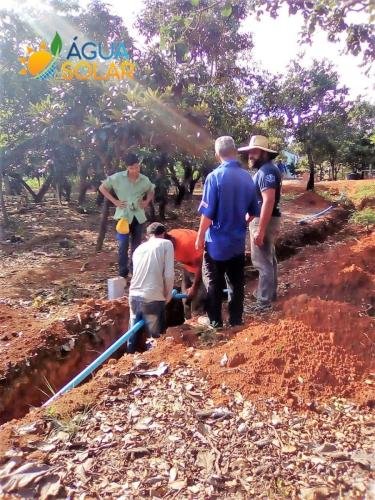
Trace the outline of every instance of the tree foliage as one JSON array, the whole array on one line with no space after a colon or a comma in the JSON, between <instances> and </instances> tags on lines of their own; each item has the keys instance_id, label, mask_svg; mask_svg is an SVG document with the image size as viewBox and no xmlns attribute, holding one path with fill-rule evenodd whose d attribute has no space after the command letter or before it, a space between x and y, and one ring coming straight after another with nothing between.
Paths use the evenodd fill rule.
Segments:
<instances>
[{"instance_id":1,"label":"tree foliage","mask_svg":"<svg viewBox=\"0 0 375 500\"><path fill-rule=\"evenodd\" d=\"M290 15L301 14L304 22L301 37L302 42L312 43L314 33L318 27L327 33L328 40L332 42L338 42L344 35L347 52L356 56L361 54L366 65L371 65L375 57L375 8L372 0L253 0L249 3L259 19L266 11L273 17L277 17L282 7L286 5Z\"/></svg>"},{"instance_id":2,"label":"tree foliage","mask_svg":"<svg viewBox=\"0 0 375 500\"><path fill-rule=\"evenodd\" d=\"M254 10L259 17L267 13L277 17L283 4L287 4L291 15L301 12L305 21L304 38L308 42L317 26L323 28L332 40L345 33L348 50L355 54L361 52L367 62L373 57L373 27L349 20L355 9L369 14L370 2L330 2L295 0L258 0L229 2L225 0L146 0L136 24L146 43L138 49L130 36L122 18L113 14L102 0L95 0L85 7L66 0L49 0L50 9L29 14L39 19L40 31L53 34L51 27L60 26L64 41L77 34L79 39L108 40L123 39L137 66L135 81L115 82L34 80L20 77L14 69L14 53L20 55L20 48L40 42L41 36L25 18L3 8L0 18L0 72L2 95L0 106L0 164L2 173L17 178L25 185L25 177L37 177L44 180L41 193L30 193L38 201L50 185L62 185L69 176L79 175L79 202L83 203L87 186L98 184L103 177L119 168L125 152L131 149L140 151L148 174L154 179L162 173L175 186L178 200L192 192L197 179L204 177L214 164L213 141L218 135L231 134L238 144L246 142L252 133L264 133L278 149L294 146L308 157L312 178L316 164L329 160L334 174L338 164L344 163L363 170L373 161L374 107L362 100L351 104L346 88L339 85L338 75L328 62L316 62L308 69L298 60L294 61L283 75L273 76L254 66L251 57L253 42L251 34L241 31L241 24Z\"/></svg>"}]
</instances>

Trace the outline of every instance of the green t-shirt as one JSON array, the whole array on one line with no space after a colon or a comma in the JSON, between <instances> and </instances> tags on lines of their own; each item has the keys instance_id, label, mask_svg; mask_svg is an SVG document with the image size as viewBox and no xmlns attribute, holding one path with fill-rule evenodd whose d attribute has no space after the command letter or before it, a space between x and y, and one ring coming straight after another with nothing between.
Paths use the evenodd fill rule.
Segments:
<instances>
[{"instance_id":1,"label":"green t-shirt","mask_svg":"<svg viewBox=\"0 0 375 500\"><path fill-rule=\"evenodd\" d=\"M113 189L119 200L127 202L127 208L122 208L116 207L114 218L116 221L122 218L126 218L130 224L135 216L140 224L146 222L146 217L144 209L140 207L139 203L149 191L154 191L154 186L149 179L149 178L142 174L140 174L136 182L132 182L129 180L127 171L122 171L109 176L103 183L108 190Z\"/></svg>"}]
</instances>

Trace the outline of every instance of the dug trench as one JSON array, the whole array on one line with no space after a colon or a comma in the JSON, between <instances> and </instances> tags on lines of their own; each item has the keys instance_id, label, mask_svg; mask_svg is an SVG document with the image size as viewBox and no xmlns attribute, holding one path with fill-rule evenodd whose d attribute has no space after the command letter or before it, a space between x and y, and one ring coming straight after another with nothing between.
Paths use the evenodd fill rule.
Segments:
<instances>
[{"instance_id":1,"label":"dug trench","mask_svg":"<svg viewBox=\"0 0 375 500\"><path fill-rule=\"evenodd\" d=\"M74 316L53 323L39 332L40 343L30 349L26 356L16 362L7 362L5 358L1 364L0 383L0 423L24 416L30 408L40 406L103 352L127 330L129 317L127 298L112 301L88 299ZM283 234L277 245L277 253L281 259L286 259L299 251L303 246L320 242L343 227L348 217L348 210L338 207L323 218L306 225L297 225ZM180 325L184 322L183 313L176 303L169 312L168 326ZM120 357L125 351L120 349L115 356ZM25 342L25 339L15 339L19 342Z\"/></svg>"}]
</instances>

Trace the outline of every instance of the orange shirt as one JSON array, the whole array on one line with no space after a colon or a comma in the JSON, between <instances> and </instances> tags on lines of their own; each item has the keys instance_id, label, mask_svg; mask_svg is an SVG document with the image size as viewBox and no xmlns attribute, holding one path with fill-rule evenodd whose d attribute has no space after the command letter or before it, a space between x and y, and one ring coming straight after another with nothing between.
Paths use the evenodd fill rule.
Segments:
<instances>
[{"instance_id":1,"label":"orange shirt","mask_svg":"<svg viewBox=\"0 0 375 500\"><path fill-rule=\"evenodd\" d=\"M173 238L175 257L176 261L181 263L188 272L196 273L200 266L203 256L203 250L195 250L195 243L197 236L197 231L186 229L173 229L167 233Z\"/></svg>"}]
</instances>

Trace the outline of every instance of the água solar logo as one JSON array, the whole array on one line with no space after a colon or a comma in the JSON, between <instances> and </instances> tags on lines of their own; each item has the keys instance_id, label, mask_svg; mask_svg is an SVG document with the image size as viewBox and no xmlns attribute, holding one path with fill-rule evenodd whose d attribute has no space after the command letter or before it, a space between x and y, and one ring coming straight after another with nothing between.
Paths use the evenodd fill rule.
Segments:
<instances>
[{"instance_id":1,"label":"\u00e1gua solar logo","mask_svg":"<svg viewBox=\"0 0 375 500\"><path fill-rule=\"evenodd\" d=\"M121 80L127 78L134 79L135 66L134 62L130 60L129 55L124 42L112 42L107 50L102 43L98 44L92 41L85 42L80 48L77 42L78 37L74 37L73 41L68 52L65 60L61 58L61 54L63 43L59 33L56 32L49 48L44 40L40 43L38 50L34 50L33 47L27 46L27 55L18 59L24 65L19 73L23 75L31 75L34 79L42 80L55 78L65 80L109 80L114 79Z\"/></svg>"},{"instance_id":2,"label":"\u00e1gua solar logo","mask_svg":"<svg viewBox=\"0 0 375 500\"><path fill-rule=\"evenodd\" d=\"M56 72L58 57L62 48L62 41L60 36L57 31L53 39L49 51L45 41L43 39L39 45L39 49L35 51L33 47L27 46L27 57L20 57L19 60L24 66L19 73L23 75L29 74L36 79L41 80L53 78Z\"/></svg>"}]
</instances>

